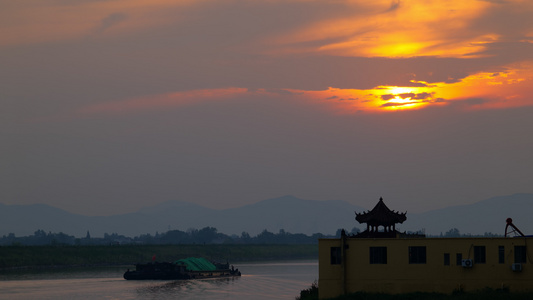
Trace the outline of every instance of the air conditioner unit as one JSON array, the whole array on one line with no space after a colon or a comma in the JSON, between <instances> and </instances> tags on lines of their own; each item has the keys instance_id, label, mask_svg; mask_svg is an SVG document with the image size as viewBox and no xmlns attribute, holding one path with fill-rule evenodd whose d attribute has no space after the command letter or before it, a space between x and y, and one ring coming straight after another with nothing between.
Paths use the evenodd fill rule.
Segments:
<instances>
[{"instance_id":1,"label":"air conditioner unit","mask_svg":"<svg viewBox=\"0 0 533 300\"><path fill-rule=\"evenodd\" d=\"M472 268L473 266L473 260L471 259L464 259L461 261L462 267L467 268Z\"/></svg>"},{"instance_id":2,"label":"air conditioner unit","mask_svg":"<svg viewBox=\"0 0 533 300\"><path fill-rule=\"evenodd\" d=\"M513 263L511 267L512 271L519 272L523 271L522 270L522 264L520 263Z\"/></svg>"}]
</instances>

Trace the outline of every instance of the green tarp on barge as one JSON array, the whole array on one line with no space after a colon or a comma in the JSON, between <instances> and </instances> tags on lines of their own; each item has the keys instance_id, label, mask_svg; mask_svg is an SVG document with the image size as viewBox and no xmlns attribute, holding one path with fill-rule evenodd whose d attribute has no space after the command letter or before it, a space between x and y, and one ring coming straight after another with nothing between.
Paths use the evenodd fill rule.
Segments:
<instances>
[{"instance_id":1,"label":"green tarp on barge","mask_svg":"<svg viewBox=\"0 0 533 300\"><path fill-rule=\"evenodd\" d=\"M189 258L182 259L175 261L175 264L184 265L185 265L187 270L192 271L211 271L216 270L216 266L212 263L206 259L202 258L189 257Z\"/></svg>"}]
</instances>

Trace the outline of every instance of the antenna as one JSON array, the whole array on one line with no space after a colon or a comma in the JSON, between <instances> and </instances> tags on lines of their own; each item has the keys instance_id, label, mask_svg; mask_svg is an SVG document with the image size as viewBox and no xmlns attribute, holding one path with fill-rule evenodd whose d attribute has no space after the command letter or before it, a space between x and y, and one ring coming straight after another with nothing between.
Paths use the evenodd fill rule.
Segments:
<instances>
[{"instance_id":1,"label":"antenna","mask_svg":"<svg viewBox=\"0 0 533 300\"><path fill-rule=\"evenodd\" d=\"M511 218L507 218L506 221L505 233L505 237L506 237L511 234L514 234L514 236L526 236L512 223L512 219ZM509 228L510 226L511 228L511 229Z\"/></svg>"}]
</instances>

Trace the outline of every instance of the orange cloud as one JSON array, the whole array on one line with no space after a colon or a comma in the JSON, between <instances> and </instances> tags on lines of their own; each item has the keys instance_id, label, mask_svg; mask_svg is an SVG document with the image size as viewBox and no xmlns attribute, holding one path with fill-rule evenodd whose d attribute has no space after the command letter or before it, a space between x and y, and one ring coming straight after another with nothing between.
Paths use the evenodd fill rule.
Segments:
<instances>
[{"instance_id":1,"label":"orange cloud","mask_svg":"<svg viewBox=\"0 0 533 300\"><path fill-rule=\"evenodd\" d=\"M208 36L196 36L195 25L202 34L211 33L210 29L202 28L203 21L213 16L214 6L229 10L235 8L233 1L195 0L149 0L83 1L79 2L30 0L26 1L12 1L0 9L0 46L22 43L34 43L96 35L131 34L178 22L189 22L191 39L207 41L190 46L190 53L201 53L189 62L184 54L174 48L169 50L173 55L165 56L167 60L154 65L167 66L168 59L187 61L187 64L173 64L167 68L189 67L188 72L209 63L210 59L220 64L237 62L234 69L239 71L239 64L254 66L238 59L242 57L258 57L266 62L276 62L276 57L248 56L239 54L258 49L256 42L262 40L266 53L310 53L328 56L386 57L390 58L424 56L475 58L492 44L491 50L504 58L505 62L527 58L522 52L518 59L502 49L494 50L508 41L530 43L533 32L528 23L516 30L522 23L507 26L507 32L516 31L516 39L510 39L499 26L487 25L488 15L496 13L499 7L505 7L507 18L523 6L526 16L531 6L528 1L466 1L462 0L395 1L387 0L365 1L336 1L331 4L308 0L318 7L327 7L332 9L322 14L320 8L308 19L296 19L283 34L264 38L270 31L258 30L252 21L249 40L234 39L227 48L212 45ZM290 96L277 95L286 99L312 100L342 112L364 111L369 112L414 109L464 102L478 108L532 105L529 96L532 90L533 62L523 62L499 68L495 71L480 71L454 83L416 81L410 86L392 86L383 84L371 89L339 89L334 86L324 91L307 91L292 89L290 83L276 83L275 88L287 87L286 91L293 92ZM244 88L206 89L152 96L88 106L79 111L84 114L131 112L190 104L199 101L214 101L242 95L257 95L265 91L251 92ZM245 13L250 8L258 9L259 4L283 7L285 1L257 1L238 12ZM260 72L250 72L242 74L258 74L253 83L260 86L261 80L272 80ZM186 11L193 7L198 9L194 20L188 19ZM263 30L277 21L266 18L260 23ZM384 70L401 76L412 70ZM212 55L203 59L202 49L213 49ZM361 74L371 73L372 65L360 69ZM157 56L157 52L148 52L146 62ZM230 86L240 86L239 75L236 80L226 84ZM479 64L469 69L483 70L481 59ZM441 67L439 60L435 59L435 72ZM126 48L123 58L135 51ZM157 49L165 49L162 43L152 46ZM152 40L139 40L149 46ZM283 64L279 64L275 71L282 71ZM229 67L227 74L237 74ZM202 70L211 73L216 67ZM383 79L378 72L371 75ZM498 65L496 58L489 64ZM328 86L319 81L321 88ZM231 52L229 56L220 49ZM308 74L295 72L303 77ZM320 70L311 66L309 70Z\"/></svg>"},{"instance_id":2,"label":"orange cloud","mask_svg":"<svg viewBox=\"0 0 533 300\"><path fill-rule=\"evenodd\" d=\"M495 41L499 38L497 34L472 29L471 23L484 14L488 8L496 4L485 1L466 1L460 0L415 2L410 1L394 2L398 5L391 6L391 0L358 2L351 16L320 21L294 31L288 34L268 40L284 48L286 52L293 52L297 44L320 43L319 47L308 47L305 51L333 55L375 57L407 57L420 56L465 57L483 50L485 43Z\"/></svg>"},{"instance_id":3,"label":"orange cloud","mask_svg":"<svg viewBox=\"0 0 533 300\"><path fill-rule=\"evenodd\" d=\"M403 110L422 109L432 107L439 107L460 104L459 109L484 109L529 106L533 105L533 101L528 95L533 94L533 62L524 62L508 66L497 72L482 72L470 75L457 82L451 83L440 82L429 84L422 81L412 81L414 86L380 86L370 89L342 89L330 87L329 89L320 91L311 91L291 89L268 91L261 89L252 91L245 88L206 89L155 95L133 99L97 104L81 108L78 113L84 115L134 113L180 107L186 105L214 101L232 101L236 99L240 101L251 101L256 98L265 96L270 99L276 99L280 101L297 101L304 105L318 105L327 110L342 114L358 113L374 113Z\"/></svg>"},{"instance_id":4,"label":"orange cloud","mask_svg":"<svg viewBox=\"0 0 533 300\"><path fill-rule=\"evenodd\" d=\"M31 0L29 1L10 1L10 5L4 5L0 11L0 18L2 25L0 29L0 46L19 44L29 44L85 37L89 35L116 32L125 33L146 28L166 25L171 22L177 22L177 16L165 12L168 8L198 5L204 1L184 0L179 1L165 0L132 0L98 1L63 2L53 1Z\"/></svg>"},{"instance_id":5,"label":"orange cloud","mask_svg":"<svg viewBox=\"0 0 533 300\"><path fill-rule=\"evenodd\" d=\"M365 1L336 1L327 5L319 1L301 0L303 6L306 2L336 11L333 13L316 14L291 25L280 34L264 32L238 46L265 53L300 53L305 52L329 55L375 57L411 57L416 56L469 57L484 50L488 43L505 39L498 32L475 24L491 10L503 5L516 9L526 5L527 1L506 1L502 4L497 1L432 0L424 1L395 1L387 0ZM202 25L202 18L209 18L212 10L204 8L220 7L221 11L228 10L235 4L231 1L197 0L138 0L84 1L78 2L31 0L27 1L12 1L0 9L0 45L26 44L78 38L94 35L134 34L140 31L156 28L167 28L170 24L183 23L192 29L190 34L194 34L194 28ZM287 1L258 1L246 5L250 8L263 6L283 8ZM193 14L198 18L193 21L187 18L187 11L194 8L203 13ZM262 21L265 27L275 27L275 19ZM527 31L531 34L531 28L513 28ZM247 24L253 29L257 24Z\"/></svg>"},{"instance_id":6,"label":"orange cloud","mask_svg":"<svg viewBox=\"0 0 533 300\"><path fill-rule=\"evenodd\" d=\"M84 107L77 111L81 114L96 114L109 113L113 114L122 113L129 113L143 111L162 109L166 109L170 107L175 107L208 101L213 101L226 100L248 94L247 88L228 88L226 89L218 89L196 90L157 95L119 101L102 103Z\"/></svg>"},{"instance_id":7,"label":"orange cloud","mask_svg":"<svg viewBox=\"0 0 533 300\"><path fill-rule=\"evenodd\" d=\"M497 72L483 72L471 75L456 83L448 85L440 85L438 93L444 98L454 100L461 100L477 98L487 99L487 102L472 107L477 108L499 108L528 106L533 105L533 100L530 96L533 91L533 62L522 62L503 68L503 71Z\"/></svg>"},{"instance_id":8,"label":"orange cloud","mask_svg":"<svg viewBox=\"0 0 533 300\"><path fill-rule=\"evenodd\" d=\"M423 82L416 82L419 86L414 87L380 86L369 90L332 88L322 91L310 91L290 90L296 95L303 99L313 99L316 103L321 103L339 113L370 112L378 112L413 109L420 109L430 107L452 105L456 103L462 103L461 107L468 109L481 109L529 106L533 105L533 100L529 95L533 94L533 62L524 62L506 67L502 72L482 72L468 76L460 81L453 83L447 83L441 82L430 84Z\"/></svg>"}]
</instances>

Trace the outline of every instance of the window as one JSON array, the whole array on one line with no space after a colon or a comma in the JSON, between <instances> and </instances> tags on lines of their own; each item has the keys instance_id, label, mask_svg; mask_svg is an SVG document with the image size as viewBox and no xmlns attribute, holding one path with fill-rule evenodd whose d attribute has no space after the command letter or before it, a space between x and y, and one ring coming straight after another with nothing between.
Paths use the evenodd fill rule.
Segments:
<instances>
[{"instance_id":1,"label":"window","mask_svg":"<svg viewBox=\"0 0 533 300\"><path fill-rule=\"evenodd\" d=\"M505 262L505 247L503 246L498 246L498 261L500 264L504 264Z\"/></svg>"},{"instance_id":2,"label":"window","mask_svg":"<svg viewBox=\"0 0 533 300\"><path fill-rule=\"evenodd\" d=\"M385 247L370 247L370 264L387 264L387 248Z\"/></svg>"},{"instance_id":3,"label":"window","mask_svg":"<svg viewBox=\"0 0 533 300\"><path fill-rule=\"evenodd\" d=\"M461 266L462 266L462 253L456 253L456 265Z\"/></svg>"},{"instance_id":4,"label":"window","mask_svg":"<svg viewBox=\"0 0 533 300\"><path fill-rule=\"evenodd\" d=\"M514 257L515 255L514 262L517 263L526 263L527 259L527 257L526 246L514 246Z\"/></svg>"},{"instance_id":5,"label":"window","mask_svg":"<svg viewBox=\"0 0 533 300\"><path fill-rule=\"evenodd\" d=\"M444 265L448 266L449 264L450 266L450 254L448 253L444 253Z\"/></svg>"},{"instance_id":6,"label":"window","mask_svg":"<svg viewBox=\"0 0 533 300\"><path fill-rule=\"evenodd\" d=\"M331 257L330 255L331 260L331 264L333 265L337 264L341 264L342 260L341 251L341 247L331 247Z\"/></svg>"},{"instance_id":7,"label":"window","mask_svg":"<svg viewBox=\"0 0 533 300\"><path fill-rule=\"evenodd\" d=\"M424 246L410 246L409 249L409 264L425 264L426 262L426 247Z\"/></svg>"},{"instance_id":8,"label":"window","mask_svg":"<svg viewBox=\"0 0 533 300\"><path fill-rule=\"evenodd\" d=\"M485 246L474 246L474 263L479 264L486 263L486 251Z\"/></svg>"}]
</instances>

